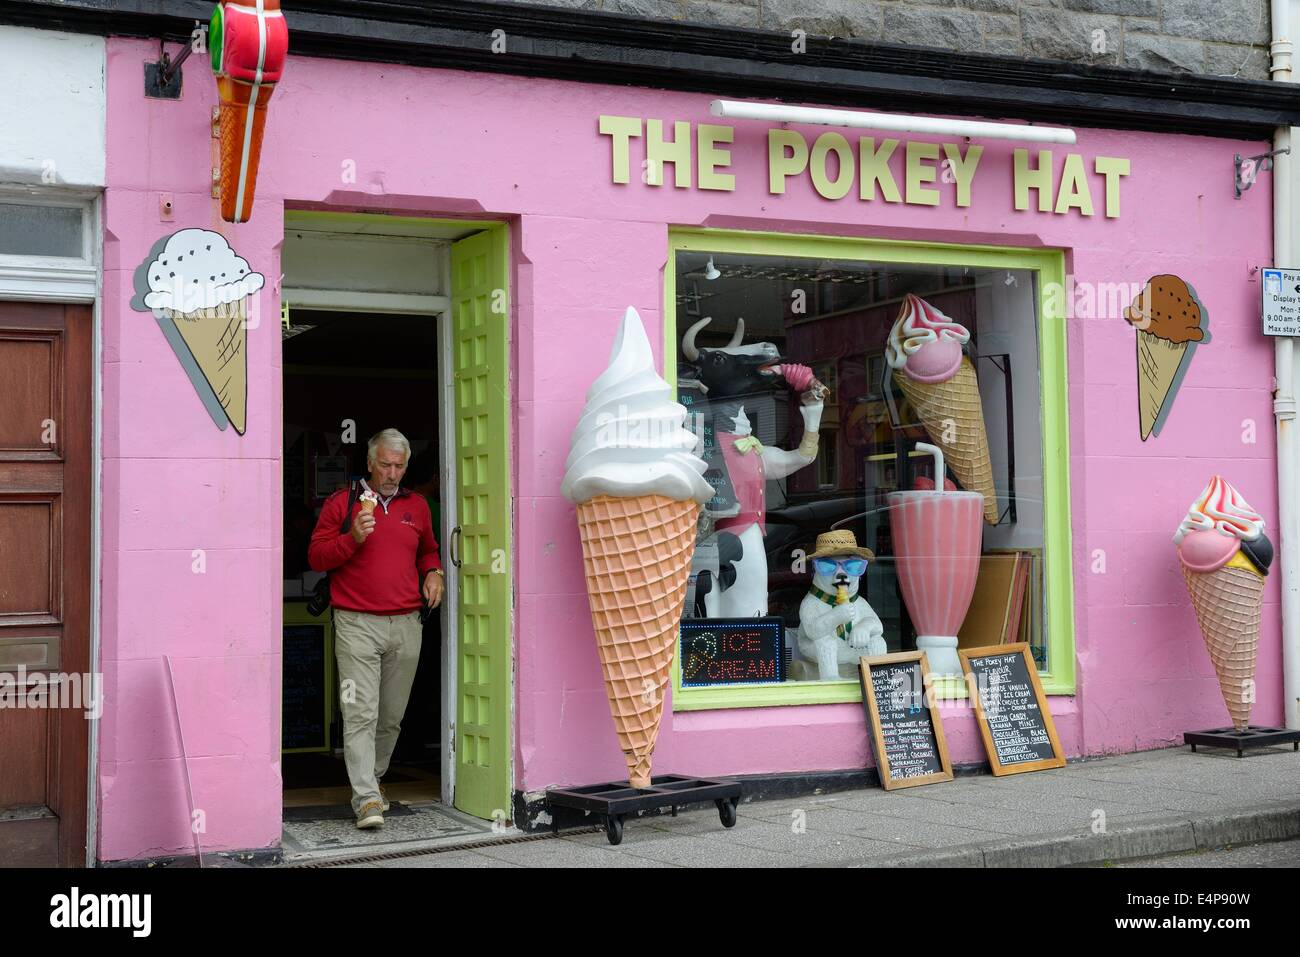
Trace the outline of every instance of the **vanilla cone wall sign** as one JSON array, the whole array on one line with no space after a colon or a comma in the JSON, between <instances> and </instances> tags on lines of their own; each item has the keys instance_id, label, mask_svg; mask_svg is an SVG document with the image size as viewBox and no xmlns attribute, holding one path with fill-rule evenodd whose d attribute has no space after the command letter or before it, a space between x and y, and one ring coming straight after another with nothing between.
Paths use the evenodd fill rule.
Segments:
<instances>
[{"instance_id":1,"label":"vanilla cone wall sign","mask_svg":"<svg viewBox=\"0 0 1300 957\"><path fill-rule=\"evenodd\" d=\"M608 367L591 386L583 413L574 431L561 490L564 497L576 505L589 604L611 712L633 788L651 785L651 762L660 727L695 542L700 506L714 496L714 489L703 477L707 464L694 453L700 439L685 427L687 409L673 400L670 386L655 370L652 351L639 315L629 306L616 338Z\"/></svg>"},{"instance_id":2,"label":"vanilla cone wall sign","mask_svg":"<svg viewBox=\"0 0 1300 957\"><path fill-rule=\"evenodd\" d=\"M215 424L223 431L229 424L242 436L246 430L248 373L247 350L249 304L252 297L264 287L264 276L252 270L247 261L237 255L220 233L188 227L159 240L135 273L132 309L151 312Z\"/></svg>"}]
</instances>

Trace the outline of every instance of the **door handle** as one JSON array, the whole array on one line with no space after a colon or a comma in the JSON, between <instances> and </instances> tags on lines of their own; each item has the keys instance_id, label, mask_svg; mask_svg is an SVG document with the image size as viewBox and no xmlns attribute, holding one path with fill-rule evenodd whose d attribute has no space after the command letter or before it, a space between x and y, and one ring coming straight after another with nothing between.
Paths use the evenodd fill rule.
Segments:
<instances>
[{"instance_id":1,"label":"door handle","mask_svg":"<svg viewBox=\"0 0 1300 957\"><path fill-rule=\"evenodd\" d=\"M451 561L454 567L460 568L462 564L459 552L459 545L462 535L462 527L458 525L453 528L451 535L450 548Z\"/></svg>"}]
</instances>

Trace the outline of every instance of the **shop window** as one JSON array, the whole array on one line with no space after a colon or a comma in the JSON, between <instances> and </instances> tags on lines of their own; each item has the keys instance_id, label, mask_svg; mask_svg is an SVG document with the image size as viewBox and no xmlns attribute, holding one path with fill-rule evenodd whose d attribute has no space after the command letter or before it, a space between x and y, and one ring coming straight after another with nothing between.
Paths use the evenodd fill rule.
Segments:
<instances>
[{"instance_id":1,"label":"shop window","mask_svg":"<svg viewBox=\"0 0 1300 957\"><path fill-rule=\"evenodd\" d=\"M1043 319L1063 262L1056 252L929 246L702 231L675 233L669 275L668 372L691 415L717 496L703 509L684 614L694 625L682 639L673 702L682 709L858 700L856 657L924 647L934 662L957 659L945 636L961 647L1028 641L1049 693L1073 691L1063 324L1061 318ZM758 619L781 621L786 639L783 661L746 668L745 656L773 656L771 641L751 641L734 661L726 651L746 644L714 636L704 619ZM924 506L958 564L908 563L908 537L917 541L915 525L902 520ZM946 624L933 606L966 589L970 609L957 624ZM917 353L917 379L906 372L919 328L942 347ZM943 452L944 476L934 475L938 458L926 445ZM941 565L948 579L935 595L934 577ZM937 489L951 490L919 499L904 493Z\"/></svg>"},{"instance_id":2,"label":"shop window","mask_svg":"<svg viewBox=\"0 0 1300 957\"><path fill-rule=\"evenodd\" d=\"M40 257L82 258L84 252L83 242L85 212L82 206L60 205L39 205L27 203L0 202L0 255Z\"/></svg>"}]
</instances>

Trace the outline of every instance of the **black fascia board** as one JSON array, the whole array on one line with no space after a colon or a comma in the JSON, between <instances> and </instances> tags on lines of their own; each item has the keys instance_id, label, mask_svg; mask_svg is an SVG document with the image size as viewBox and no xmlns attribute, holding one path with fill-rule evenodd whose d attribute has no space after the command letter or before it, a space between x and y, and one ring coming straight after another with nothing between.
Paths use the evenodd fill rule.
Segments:
<instances>
[{"instance_id":1,"label":"black fascia board","mask_svg":"<svg viewBox=\"0 0 1300 957\"><path fill-rule=\"evenodd\" d=\"M433 0L287 0L292 54L697 92L738 99L767 99L886 111L904 111L1266 140L1277 126L1300 125L1300 85L1183 74L1178 75L807 36L805 53L793 53L791 37L784 33L631 17L598 11L507 3ZM76 32L182 40L196 21L207 21L214 4L207 0L0 0L0 22ZM506 52L492 53L494 30L504 31Z\"/></svg>"}]
</instances>

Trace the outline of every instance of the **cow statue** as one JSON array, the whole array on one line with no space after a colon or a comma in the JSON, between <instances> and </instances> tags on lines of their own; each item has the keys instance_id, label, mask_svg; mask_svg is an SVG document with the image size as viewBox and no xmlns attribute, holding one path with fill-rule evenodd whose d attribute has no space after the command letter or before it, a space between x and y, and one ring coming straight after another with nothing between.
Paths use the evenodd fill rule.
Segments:
<instances>
[{"instance_id":1,"label":"cow statue","mask_svg":"<svg viewBox=\"0 0 1300 957\"><path fill-rule=\"evenodd\" d=\"M768 615L768 566L765 548L765 482L784 478L816 461L820 422L828 389L815 379L807 366L786 362L773 342L742 343L745 322L740 318L731 341L724 347L696 347L696 335L713 320L708 316L692 325L682 341L683 355L694 365L697 388L705 395L715 446L705 452L712 468L708 476L719 492L705 507L717 531L717 568L703 568L697 578L695 605L697 615L710 618L744 618ZM804 433L798 448L790 450L764 447L753 434L744 402L779 389L791 389L800 393Z\"/></svg>"}]
</instances>

